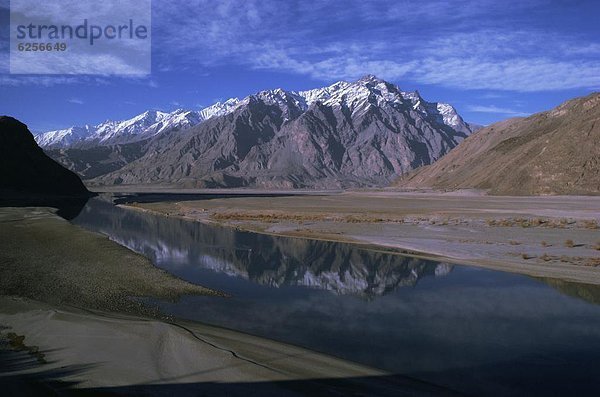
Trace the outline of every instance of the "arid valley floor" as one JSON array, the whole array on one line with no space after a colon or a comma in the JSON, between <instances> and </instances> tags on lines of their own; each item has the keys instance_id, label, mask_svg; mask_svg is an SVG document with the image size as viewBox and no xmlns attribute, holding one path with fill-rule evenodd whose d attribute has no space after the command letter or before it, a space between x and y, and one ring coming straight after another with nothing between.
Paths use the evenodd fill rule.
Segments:
<instances>
[{"instance_id":1,"label":"arid valley floor","mask_svg":"<svg viewBox=\"0 0 600 397\"><path fill-rule=\"evenodd\" d=\"M586 283L600 284L600 273L596 267L600 264L600 197L545 196L539 197L507 197L482 195L471 191L452 193L412 193L384 190L380 191L356 191L275 197L233 197L196 201L159 202L141 202L127 204L128 207L157 212L165 215L224 225L255 232L353 243L407 251L417 255L456 263L487 267L499 270Z\"/></svg>"}]
</instances>

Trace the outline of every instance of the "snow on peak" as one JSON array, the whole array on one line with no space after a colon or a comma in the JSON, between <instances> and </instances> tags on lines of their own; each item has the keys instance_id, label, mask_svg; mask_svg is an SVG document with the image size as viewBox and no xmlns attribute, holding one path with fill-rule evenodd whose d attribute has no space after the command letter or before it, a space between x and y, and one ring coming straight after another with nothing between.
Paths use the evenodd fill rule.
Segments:
<instances>
[{"instance_id":1,"label":"snow on peak","mask_svg":"<svg viewBox=\"0 0 600 397\"><path fill-rule=\"evenodd\" d=\"M65 129L52 131L35 135L34 137L39 146L45 147L59 145L57 144L70 145L80 141L89 135L94 127L87 125L79 127L75 126Z\"/></svg>"},{"instance_id":2,"label":"snow on peak","mask_svg":"<svg viewBox=\"0 0 600 397\"><path fill-rule=\"evenodd\" d=\"M449 126L458 132L468 135L473 132L469 126L461 117L453 106L447 103L429 102L423 99L418 91L413 91L411 92L402 92L403 98L411 103L414 110L422 114L431 118L440 124Z\"/></svg>"},{"instance_id":3,"label":"snow on peak","mask_svg":"<svg viewBox=\"0 0 600 397\"><path fill-rule=\"evenodd\" d=\"M257 98L268 104L275 105L279 106L282 109L298 108L304 110L306 109L306 100L294 92L289 92L279 88L272 90L268 90L262 91L255 95L250 96L245 99L245 101L249 100L252 98Z\"/></svg>"},{"instance_id":4,"label":"snow on peak","mask_svg":"<svg viewBox=\"0 0 600 397\"><path fill-rule=\"evenodd\" d=\"M449 126L458 132L467 135L473 131L464 121L453 107L446 103L434 103L425 101L418 91L402 92L399 87L373 75L367 75L354 82L340 81L329 86L298 92L284 90L280 88L258 92L243 99L231 98L223 102L218 102L199 111L179 109L169 113L156 110L149 110L130 119L121 121L107 121L95 126L74 127L38 134L35 138L41 147L65 147L81 142L93 142L104 144L123 143L146 139L168 130L188 128L214 117L223 116L232 112L240 106L248 103L253 100L259 100L271 105L277 105L284 113L285 117L289 118L306 110L312 105L318 102L331 107L346 107L354 113L366 111L371 106L407 106L440 124Z\"/></svg>"},{"instance_id":5,"label":"snow on peak","mask_svg":"<svg viewBox=\"0 0 600 397\"><path fill-rule=\"evenodd\" d=\"M305 99L308 106L318 101L325 101L331 97L333 93L337 92L346 88L351 84L344 81L339 81L327 87L319 88L305 91L301 91L297 93L300 96Z\"/></svg>"},{"instance_id":6,"label":"snow on peak","mask_svg":"<svg viewBox=\"0 0 600 397\"><path fill-rule=\"evenodd\" d=\"M231 112L240 104L240 100L237 98L231 98L224 102L217 102L210 106L204 108L199 112L201 117L201 121L207 120L213 117L221 116L227 114Z\"/></svg>"},{"instance_id":7,"label":"snow on peak","mask_svg":"<svg viewBox=\"0 0 600 397\"><path fill-rule=\"evenodd\" d=\"M63 130L51 131L37 135L35 139L39 146L46 147L61 148L79 143L92 142L103 144L111 144L131 142L148 138L170 129L179 128L186 128L199 124L202 120L199 112L178 109L170 113L154 110L149 110L130 119L119 121L106 121L95 126L73 127Z\"/></svg>"},{"instance_id":8,"label":"snow on peak","mask_svg":"<svg viewBox=\"0 0 600 397\"><path fill-rule=\"evenodd\" d=\"M298 92L299 96L303 97L308 105L319 102L329 106L342 106L347 107L355 111L366 108L371 105L379 106L390 105L398 105L404 103L404 99L398 87L372 75L368 75L354 82L339 81L327 87Z\"/></svg>"}]
</instances>

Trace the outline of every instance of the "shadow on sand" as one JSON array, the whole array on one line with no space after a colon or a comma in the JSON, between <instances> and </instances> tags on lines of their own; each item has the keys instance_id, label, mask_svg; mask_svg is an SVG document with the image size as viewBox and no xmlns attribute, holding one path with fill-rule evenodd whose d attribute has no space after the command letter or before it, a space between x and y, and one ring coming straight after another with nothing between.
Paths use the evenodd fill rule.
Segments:
<instances>
[{"instance_id":1,"label":"shadow on sand","mask_svg":"<svg viewBox=\"0 0 600 397\"><path fill-rule=\"evenodd\" d=\"M347 378L235 383L202 382L196 383L146 384L113 387L79 388L78 382L65 380L72 376L85 379L85 372L94 365L74 366L52 368L51 364L41 364L33 357L22 351L0 350L0 394L7 396L175 396L179 397L192 396L241 396L245 397L258 396L379 396L383 397L402 396L457 396L461 395L429 384L398 375Z\"/></svg>"},{"instance_id":2,"label":"shadow on sand","mask_svg":"<svg viewBox=\"0 0 600 397\"><path fill-rule=\"evenodd\" d=\"M76 395L89 396L121 395L134 396L226 396L255 397L302 396L370 396L384 397L417 396L456 396L460 395L441 388L401 376L390 375L384 376L326 379L280 381L237 383L224 383L210 382L179 384L136 385L121 387L86 389L79 390Z\"/></svg>"},{"instance_id":3,"label":"shadow on sand","mask_svg":"<svg viewBox=\"0 0 600 397\"><path fill-rule=\"evenodd\" d=\"M88 201L88 200L95 195L70 197L52 196L20 195L13 195L7 194L0 197L0 207L51 207L57 209L57 215L69 221L77 217Z\"/></svg>"},{"instance_id":4,"label":"shadow on sand","mask_svg":"<svg viewBox=\"0 0 600 397\"><path fill-rule=\"evenodd\" d=\"M72 393L77 383L62 380L70 376L83 373L92 366L74 366L46 369L52 363L44 364L40 364L36 358L23 351L4 350L0 349L0 394L4 396L59 396L68 395Z\"/></svg>"}]
</instances>

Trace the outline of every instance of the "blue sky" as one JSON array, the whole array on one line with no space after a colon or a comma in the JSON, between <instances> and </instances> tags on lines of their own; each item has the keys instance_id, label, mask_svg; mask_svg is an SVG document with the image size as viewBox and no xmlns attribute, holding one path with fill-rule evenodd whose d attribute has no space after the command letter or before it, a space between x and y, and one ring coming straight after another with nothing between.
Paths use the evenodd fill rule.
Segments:
<instances>
[{"instance_id":1,"label":"blue sky","mask_svg":"<svg viewBox=\"0 0 600 397\"><path fill-rule=\"evenodd\" d=\"M511 117L525 115L551 108L567 99L600 90L600 28L597 21L600 10L600 1L526 1L446 1L356 0L334 1L216 0L152 1L152 72L149 76L127 77L92 75L13 75L8 73L8 0L0 0L0 113L15 116L37 131L131 117L148 109L173 110L177 108L196 109L233 96L242 97L263 89L279 87L290 90L308 89L328 85L336 81L356 79L365 74L374 74L398 85L405 90L418 89L426 100L451 102L467 121L485 124Z\"/></svg>"}]
</instances>

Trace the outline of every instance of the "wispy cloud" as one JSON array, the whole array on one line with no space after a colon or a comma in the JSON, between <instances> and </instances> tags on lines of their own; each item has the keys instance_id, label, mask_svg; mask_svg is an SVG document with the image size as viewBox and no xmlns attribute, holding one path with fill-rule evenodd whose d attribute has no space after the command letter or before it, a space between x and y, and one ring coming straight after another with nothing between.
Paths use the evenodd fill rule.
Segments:
<instances>
[{"instance_id":1,"label":"wispy cloud","mask_svg":"<svg viewBox=\"0 0 600 397\"><path fill-rule=\"evenodd\" d=\"M600 87L600 56L598 46L593 37L551 32L535 23L541 19L546 1L511 1L501 2L485 0L475 2L463 0L421 2L417 7L413 2L393 1L348 0L342 3L322 0L309 2L291 1L282 8L279 2L250 0L241 2L231 0L221 1L218 6L207 0L191 0L181 7L154 1L158 8L155 20L158 64L164 71L182 67L199 69L226 64L241 64L251 68L295 73L326 81L355 78L366 73L374 73L386 78L464 89L485 89L526 92ZM187 40L184 36L196 37L200 40Z\"/></svg>"},{"instance_id":2,"label":"wispy cloud","mask_svg":"<svg viewBox=\"0 0 600 397\"><path fill-rule=\"evenodd\" d=\"M536 92L577 89L600 89L600 47L596 35L572 29L548 19L552 9L559 21L580 17L577 7L545 0L507 1L436 0L416 2L405 0L347 0L343 2L327 0L289 0L284 3L274 0L190 0L175 4L165 0L153 0L153 64L157 72L178 73L182 71L204 76L210 69L228 66L297 74L325 82L355 79L369 72L391 80L469 90L492 90L497 94L504 92ZM94 82L88 78L80 80L76 77L39 78L0 75L0 85L48 85ZM119 66L119 59L90 59L90 62L113 63L126 72L126 62ZM132 79L153 88L160 88L156 78ZM61 10L48 7L38 10L59 15ZM0 52L0 67L4 62Z\"/></svg>"},{"instance_id":3,"label":"wispy cloud","mask_svg":"<svg viewBox=\"0 0 600 397\"><path fill-rule=\"evenodd\" d=\"M83 105L85 102L82 100L78 98L71 98L67 100L67 101L72 104Z\"/></svg>"},{"instance_id":4,"label":"wispy cloud","mask_svg":"<svg viewBox=\"0 0 600 397\"><path fill-rule=\"evenodd\" d=\"M479 98L484 99L495 99L504 98L505 96L505 94L495 93L497 92L489 92L479 95Z\"/></svg>"},{"instance_id":5,"label":"wispy cloud","mask_svg":"<svg viewBox=\"0 0 600 397\"><path fill-rule=\"evenodd\" d=\"M473 57L468 58L426 59L414 74L416 81L429 84L436 84L465 89L480 89L507 90L523 92L530 92L582 88L589 88L600 87L600 62L594 61L581 61L577 60L565 61L546 58L515 58L502 61L483 60Z\"/></svg>"},{"instance_id":6,"label":"wispy cloud","mask_svg":"<svg viewBox=\"0 0 600 397\"><path fill-rule=\"evenodd\" d=\"M476 105L472 105L467 107L467 111L468 110L472 112L483 113L487 113L507 115L516 116L527 116L531 114L512 109L503 107L500 107L492 105L488 106Z\"/></svg>"},{"instance_id":7,"label":"wispy cloud","mask_svg":"<svg viewBox=\"0 0 600 397\"><path fill-rule=\"evenodd\" d=\"M149 26L151 12L149 0L106 0L102 2L71 0L52 1L20 0L11 3L10 12L11 24L30 26L67 26L82 28L82 21L90 19L89 27L86 31L84 40L77 34L73 36L60 34L60 39L67 47L67 51L44 51L43 55L36 51L12 51L10 55L10 70L14 73L53 74L137 75L149 75L150 55L150 39L120 39L115 35L111 39L104 37L92 43L92 27L117 26L125 23L135 16L135 24Z\"/></svg>"},{"instance_id":8,"label":"wispy cloud","mask_svg":"<svg viewBox=\"0 0 600 397\"><path fill-rule=\"evenodd\" d=\"M0 86L22 86L31 85L47 87L58 85L63 85L81 83L91 83L89 82L101 83L100 79L91 78L86 76L71 76L49 75L16 75L0 74Z\"/></svg>"}]
</instances>

